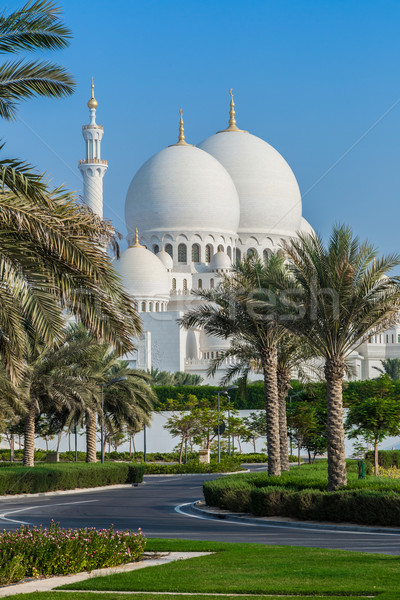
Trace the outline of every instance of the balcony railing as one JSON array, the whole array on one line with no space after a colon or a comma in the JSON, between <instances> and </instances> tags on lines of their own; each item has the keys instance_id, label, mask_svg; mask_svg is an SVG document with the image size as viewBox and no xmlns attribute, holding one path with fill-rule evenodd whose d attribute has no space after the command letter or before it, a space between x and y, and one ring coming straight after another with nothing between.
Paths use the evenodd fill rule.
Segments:
<instances>
[{"instance_id":1,"label":"balcony railing","mask_svg":"<svg viewBox=\"0 0 400 600\"><path fill-rule=\"evenodd\" d=\"M105 128L101 125L94 124L90 124L88 125L84 125L82 126L82 130L91 129L97 129L102 130Z\"/></svg>"},{"instance_id":2,"label":"balcony railing","mask_svg":"<svg viewBox=\"0 0 400 600\"><path fill-rule=\"evenodd\" d=\"M91 159L85 159L79 160L78 164L80 165L83 164L101 164L108 165L107 160L93 158Z\"/></svg>"}]
</instances>

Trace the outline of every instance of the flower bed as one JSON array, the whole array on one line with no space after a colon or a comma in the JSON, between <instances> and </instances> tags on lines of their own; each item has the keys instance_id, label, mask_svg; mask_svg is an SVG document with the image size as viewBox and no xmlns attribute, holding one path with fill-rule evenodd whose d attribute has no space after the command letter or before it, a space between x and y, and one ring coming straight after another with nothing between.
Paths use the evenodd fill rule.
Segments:
<instances>
[{"instance_id":1,"label":"flower bed","mask_svg":"<svg viewBox=\"0 0 400 600\"><path fill-rule=\"evenodd\" d=\"M73 530L60 528L58 524L51 522L49 529L23 526L17 531L4 531L0 535L0 585L17 582L28 577L44 577L69 574L107 567L111 567L130 562L140 560L146 544L146 539L140 528L136 534L129 530L125 531L115 531L112 526L108 529L98 530L91 528Z\"/></svg>"}]
</instances>

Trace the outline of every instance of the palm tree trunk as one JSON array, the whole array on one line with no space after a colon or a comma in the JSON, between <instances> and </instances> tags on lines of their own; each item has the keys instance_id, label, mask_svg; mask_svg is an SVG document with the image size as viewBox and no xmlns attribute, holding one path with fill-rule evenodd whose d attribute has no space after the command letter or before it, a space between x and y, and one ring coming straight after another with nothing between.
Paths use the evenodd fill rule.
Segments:
<instances>
[{"instance_id":1,"label":"palm tree trunk","mask_svg":"<svg viewBox=\"0 0 400 600\"><path fill-rule=\"evenodd\" d=\"M88 410L86 417L86 462L92 463L97 461L96 450L96 416L94 412Z\"/></svg>"},{"instance_id":2,"label":"palm tree trunk","mask_svg":"<svg viewBox=\"0 0 400 600\"><path fill-rule=\"evenodd\" d=\"M344 436L343 409L342 386L344 371L344 362L342 358L334 357L326 360L325 367L325 375L327 386L327 428L328 450L328 490L334 491L347 484Z\"/></svg>"},{"instance_id":3,"label":"palm tree trunk","mask_svg":"<svg viewBox=\"0 0 400 600\"><path fill-rule=\"evenodd\" d=\"M267 430L268 473L270 476L281 476L280 449L279 422L279 402L277 380L277 347L265 347L262 353L262 364L264 376L264 386L266 410Z\"/></svg>"},{"instance_id":4,"label":"palm tree trunk","mask_svg":"<svg viewBox=\"0 0 400 600\"><path fill-rule=\"evenodd\" d=\"M277 375L279 402L279 424L280 446L280 451L281 471L289 471L290 467L289 460L289 444L288 439L287 418L286 401L290 386L290 376L286 371L278 370Z\"/></svg>"},{"instance_id":5,"label":"palm tree trunk","mask_svg":"<svg viewBox=\"0 0 400 600\"><path fill-rule=\"evenodd\" d=\"M34 457L35 435L35 419L36 415L35 404L32 400L29 405L27 414L25 418L24 437L24 444L23 465L25 466L34 467Z\"/></svg>"}]
</instances>

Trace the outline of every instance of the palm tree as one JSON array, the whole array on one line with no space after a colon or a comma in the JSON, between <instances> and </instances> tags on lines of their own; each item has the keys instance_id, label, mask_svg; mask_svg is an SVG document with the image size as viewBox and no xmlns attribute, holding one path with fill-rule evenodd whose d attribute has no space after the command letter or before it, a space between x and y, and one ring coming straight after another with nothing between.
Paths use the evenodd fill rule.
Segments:
<instances>
[{"instance_id":1,"label":"palm tree","mask_svg":"<svg viewBox=\"0 0 400 600\"><path fill-rule=\"evenodd\" d=\"M260 362L264 377L267 427L268 462L268 474L273 475L280 475L279 402L277 378L278 343L284 333L284 329L272 315L266 318L258 312L259 296L268 295L267 282L280 277L285 270L283 253L272 253L266 262L255 258L249 258L238 264L229 275L225 277L217 288L209 290L201 290L195 293L207 302L190 310L180 321L185 328L202 327L207 334L225 339L232 338L234 343L252 347Z\"/></svg>"},{"instance_id":2,"label":"palm tree","mask_svg":"<svg viewBox=\"0 0 400 600\"><path fill-rule=\"evenodd\" d=\"M383 369L375 366L373 368L380 372L382 374L387 373L392 380L400 380L400 358L389 359L381 360L381 362Z\"/></svg>"},{"instance_id":3,"label":"palm tree","mask_svg":"<svg viewBox=\"0 0 400 600\"><path fill-rule=\"evenodd\" d=\"M60 10L51 0L35 0L27 3L21 8L7 15L4 10L0 17L0 54L15 54L21 51L28 52L48 50L57 50L67 47L71 38L71 32L60 19ZM43 61L30 61L18 59L0 64L0 117L8 119L14 119L16 115L17 102L34 96L61 97L72 93L75 86L72 78L63 67Z\"/></svg>"},{"instance_id":4,"label":"palm tree","mask_svg":"<svg viewBox=\"0 0 400 600\"><path fill-rule=\"evenodd\" d=\"M57 415L67 420L68 415L83 407L87 408L91 406L92 398L94 392L93 385L88 376L84 365L85 357L85 349L81 346L64 344L60 347L53 347L38 343L32 345L31 352L25 366L23 378L18 387L20 396L24 399L26 408L24 435L24 466L34 466L35 420L41 414Z\"/></svg>"},{"instance_id":5,"label":"palm tree","mask_svg":"<svg viewBox=\"0 0 400 600\"><path fill-rule=\"evenodd\" d=\"M118 255L117 236L110 223L103 222L85 207L78 205L76 198L62 189L51 189L47 181L28 164L16 159L2 159L0 163L0 318L0 355L14 381L22 377L24 359L29 355L29 328L35 331L45 344L62 343L63 311L68 310L98 337L114 344L118 351L122 352L132 348L132 338L140 329L140 323L130 297L122 290L121 282L104 250L108 243ZM59 9L49 0L37 0L8 15L3 13L0 18L0 52L38 51L60 49L69 44L70 33L59 18ZM0 66L0 117L11 119L15 117L18 102L36 95L57 97L71 93L74 85L71 78L62 67L44 62L22 62L17 60Z\"/></svg>"},{"instance_id":6,"label":"palm tree","mask_svg":"<svg viewBox=\"0 0 400 600\"><path fill-rule=\"evenodd\" d=\"M399 256L393 255L376 260L376 250L367 242L361 243L348 227L336 226L333 230L327 246L317 234L310 235L300 234L298 238L283 245L290 262L291 277L282 278L274 277L270 281L279 291L276 314L281 314L281 321L288 330L306 340L310 347L324 359L324 369L327 386L328 485L330 490L336 490L347 483L344 440L342 385L345 369L345 361L350 352L368 338L372 330L383 330L395 322L400 300L400 286L398 277L389 277L385 274L400 263ZM272 311L270 305L265 305L265 313Z\"/></svg>"}]
</instances>

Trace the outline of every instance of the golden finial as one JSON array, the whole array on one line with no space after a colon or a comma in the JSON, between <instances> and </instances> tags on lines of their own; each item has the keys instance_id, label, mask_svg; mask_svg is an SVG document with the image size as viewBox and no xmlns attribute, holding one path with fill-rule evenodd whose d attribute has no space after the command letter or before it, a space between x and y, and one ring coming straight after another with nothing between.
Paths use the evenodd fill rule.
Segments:
<instances>
[{"instance_id":1,"label":"golden finial","mask_svg":"<svg viewBox=\"0 0 400 600\"><path fill-rule=\"evenodd\" d=\"M221 131L217 133L228 132L243 132L243 130L239 129L236 124L235 111L235 105L233 97L234 96L234 92L232 88L229 91L229 93L231 98L230 103L229 119L228 128L222 131Z\"/></svg>"},{"instance_id":2,"label":"golden finial","mask_svg":"<svg viewBox=\"0 0 400 600\"><path fill-rule=\"evenodd\" d=\"M179 130L178 142L174 145L188 145L186 141L185 142L184 127L183 116L183 112L182 107L179 111L180 115Z\"/></svg>"},{"instance_id":3,"label":"golden finial","mask_svg":"<svg viewBox=\"0 0 400 600\"><path fill-rule=\"evenodd\" d=\"M136 227L135 234L135 241L133 245L129 247L137 248L141 248L145 247L141 245L139 241L139 237L138 230Z\"/></svg>"},{"instance_id":4,"label":"golden finial","mask_svg":"<svg viewBox=\"0 0 400 600\"><path fill-rule=\"evenodd\" d=\"M98 105L98 103L94 96L94 80L92 76L91 81L91 97L89 101L88 100L88 105L89 109L96 109Z\"/></svg>"}]
</instances>

